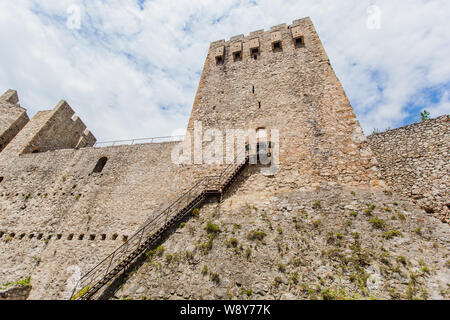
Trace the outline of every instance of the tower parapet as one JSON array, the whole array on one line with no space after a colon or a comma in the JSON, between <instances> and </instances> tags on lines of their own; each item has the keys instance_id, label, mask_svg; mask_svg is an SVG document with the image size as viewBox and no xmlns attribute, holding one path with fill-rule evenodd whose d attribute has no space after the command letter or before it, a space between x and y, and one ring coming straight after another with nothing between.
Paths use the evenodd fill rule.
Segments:
<instances>
[{"instance_id":1,"label":"tower parapet","mask_svg":"<svg viewBox=\"0 0 450 320\"><path fill-rule=\"evenodd\" d=\"M228 41L223 39L210 43L210 50L209 59L215 61L217 65L224 65L228 64L230 67L235 63L247 60L257 60L261 57L269 58L272 55L285 50L289 51L296 48L305 48L305 41L308 41L308 49L320 49L319 38L315 35L315 31L311 29L312 23L309 17L304 19L294 20L291 25L281 24L272 27L267 32L263 29L251 32L246 36L242 34L231 37ZM324 61L329 61L325 51L321 50L316 53L323 55Z\"/></svg>"}]
</instances>

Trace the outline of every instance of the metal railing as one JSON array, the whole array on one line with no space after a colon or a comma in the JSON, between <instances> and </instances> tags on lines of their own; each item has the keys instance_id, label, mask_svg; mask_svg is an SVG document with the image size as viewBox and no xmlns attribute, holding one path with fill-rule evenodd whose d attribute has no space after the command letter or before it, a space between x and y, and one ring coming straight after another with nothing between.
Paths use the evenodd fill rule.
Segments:
<instances>
[{"instance_id":1,"label":"metal railing","mask_svg":"<svg viewBox=\"0 0 450 320\"><path fill-rule=\"evenodd\" d=\"M233 163L229 165L222 171L220 175L212 176L207 176L199 181L192 187L173 202L165 209L152 218L146 221L144 225L121 246L103 260L83 276L78 282L73 290L71 299L88 299L95 295L97 292L151 245L157 235L168 229L174 221L194 209L200 202L204 200L208 191L222 192L222 188L231 180L248 161L248 156L243 156L239 154ZM241 151L247 153L247 150Z\"/></svg>"},{"instance_id":2,"label":"metal railing","mask_svg":"<svg viewBox=\"0 0 450 320\"><path fill-rule=\"evenodd\" d=\"M184 135L181 135L179 136L156 137L150 138L135 139L123 140L110 141L102 142L96 142L93 147L108 147L126 145L148 144L155 143L179 142L184 141Z\"/></svg>"}]
</instances>

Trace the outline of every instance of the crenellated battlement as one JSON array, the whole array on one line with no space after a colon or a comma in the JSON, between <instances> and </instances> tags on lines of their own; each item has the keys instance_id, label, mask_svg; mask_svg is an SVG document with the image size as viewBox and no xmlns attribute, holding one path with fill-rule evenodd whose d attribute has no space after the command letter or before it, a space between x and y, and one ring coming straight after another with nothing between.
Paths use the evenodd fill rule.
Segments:
<instances>
[{"instance_id":1,"label":"crenellated battlement","mask_svg":"<svg viewBox=\"0 0 450 320\"><path fill-rule=\"evenodd\" d=\"M301 26L310 25L312 26L312 20L308 17L304 17L306 18L298 19L294 20L290 26L285 23L270 27L268 30L262 29L250 32L246 37L244 34L233 36L227 41L223 39L211 42L210 46L213 47L219 44L228 44L231 42L239 40L246 40L269 33L275 31L289 30L297 26Z\"/></svg>"},{"instance_id":2,"label":"crenellated battlement","mask_svg":"<svg viewBox=\"0 0 450 320\"><path fill-rule=\"evenodd\" d=\"M209 55L210 59L214 60L218 66L230 62L238 62L247 59L252 59L257 60L259 56L297 48L306 48L305 42L307 41L309 45L316 46L316 37L313 25L309 17L298 20L294 20L291 25L281 24L273 26L267 31L263 29L251 32L246 36L242 34L231 37L228 41L224 39L212 42L210 46Z\"/></svg>"},{"instance_id":3,"label":"crenellated battlement","mask_svg":"<svg viewBox=\"0 0 450 320\"><path fill-rule=\"evenodd\" d=\"M0 103L5 103L13 105L18 104L19 100L18 96L17 91L10 89L9 89L1 96L0 97Z\"/></svg>"},{"instance_id":4,"label":"crenellated battlement","mask_svg":"<svg viewBox=\"0 0 450 320\"><path fill-rule=\"evenodd\" d=\"M29 121L29 119L25 109L21 107L18 103L19 99L17 91L9 89L0 97L0 111L1 115L0 120L0 151L2 151L19 132Z\"/></svg>"},{"instance_id":5,"label":"crenellated battlement","mask_svg":"<svg viewBox=\"0 0 450 320\"><path fill-rule=\"evenodd\" d=\"M4 152L17 154L36 153L60 149L89 147L95 145L96 139L79 117L75 115L75 112L66 101L62 100L52 110L40 111L21 129L4 150ZM11 101L16 100L14 93L8 91L4 96Z\"/></svg>"}]
</instances>

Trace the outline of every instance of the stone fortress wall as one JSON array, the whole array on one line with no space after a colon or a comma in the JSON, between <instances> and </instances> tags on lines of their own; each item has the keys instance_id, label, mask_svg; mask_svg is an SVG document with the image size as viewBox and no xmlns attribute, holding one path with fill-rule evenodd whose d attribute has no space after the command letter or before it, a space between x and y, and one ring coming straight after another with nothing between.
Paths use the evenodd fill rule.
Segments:
<instances>
[{"instance_id":1,"label":"stone fortress wall","mask_svg":"<svg viewBox=\"0 0 450 320\"><path fill-rule=\"evenodd\" d=\"M202 173L197 173L201 168L181 168L171 163L170 155L175 143L165 143L115 147L71 149L24 155L12 158L0 156L1 167L0 200L1 215L0 224L0 255L2 263L0 270L0 283L13 282L30 276L33 289L30 294L30 298L47 299L66 299L70 297L67 287L67 280L78 273L85 273L121 244L139 228L152 214L155 209L175 198L193 184ZM105 157L107 161L102 171L98 173L93 172L98 161Z\"/></svg>"},{"instance_id":2,"label":"stone fortress wall","mask_svg":"<svg viewBox=\"0 0 450 320\"><path fill-rule=\"evenodd\" d=\"M369 136L368 138L370 146L375 154L383 177L393 191L411 198L422 208L430 214L435 214L448 224L450 205L450 164L449 160L450 140L450 118L447 114L438 118L414 124L408 126Z\"/></svg>"},{"instance_id":3,"label":"stone fortress wall","mask_svg":"<svg viewBox=\"0 0 450 320\"><path fill-rule=\"evenodd\" d=\"M65 101L61 101L53 110L40 112L30 121L19 106L16 92L8 91L0 100L4 148L0 156L0 285L31 276L31 299L65 299L70 297L74 279L88 271L131 236L159 208L163 208L202 178L221 169L221 165L189 164L174 164L170 156L177 143L166 143L98 148L93 147L96 140ZM260 31L211 44L194 103L187 132L192 132L195 121L201 121L204 129L276 129L280 130L280 163L277 175L266 175L256 166L247 167L230 193L227 205L237 210L246 204L267 202L273 196L293 192L309 192L321 187L340 187L349 192L383 190L383 178L377 168L377 162L310 20L306 18L294 21L293 25L279 25L266 32Z\"/></svg>"}]
</instances>

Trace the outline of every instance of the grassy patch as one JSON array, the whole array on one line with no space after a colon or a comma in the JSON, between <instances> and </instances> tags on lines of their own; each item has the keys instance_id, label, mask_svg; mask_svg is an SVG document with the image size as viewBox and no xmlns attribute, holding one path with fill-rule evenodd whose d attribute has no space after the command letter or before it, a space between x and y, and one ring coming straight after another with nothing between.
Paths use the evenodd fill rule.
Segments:
<instances>
[{"instance_id":1,"label":"grassy patch","mask_svg":"<svg viewBox=\"0 0 450 320\"><path fill-rule=\"evenodd\" d=\"M216 225L210 222L207 222L207 224L205 228L205 230L206 230L208 234L217 234L221 232L220 228Z\"/></svg>"},{"instance_id":2,"label":"grassy patch","mask_svg":"<svg viewBox=\"0 0 450 320\"><path fill-rule=\"evenodd\" d=\"M267 235L264 231L258 230L254 230L250 232L249 233L247 236L248 239L253 241L258 240L258 241L262 241Z\"/></svg>"},{"instance_id":3,"label":"grassy patch","mask_svg":"<svg viewBox=\"0 0 450 320\"><path fill-rule=\"evenodd\" d=\"M403 235L400 231L396 230L391 230L393 231L389 231L382 234L382 237L388 240L394 239L396 237L402 237Z\"/></svg>"},{"instance_id":4,"label":"grassy patch","mask_svg":"<svg viewBox=\"0 0 450 320\"><path fill-rule=\"evenodd\" d=\"M321 207L321 202L320 200L316 200L312 205L312 208L315 209L321 209L322 205Z\"/></svg>"},{"instance_id":5,"label":"grassy patch","mask_svg":"<svg viewBox=\"0 0 450 320\"><path fill-rule=\"evenodd\" d=\"M201 273L203 275L207 275L208 273L208 269L207 265L204 265L202 270Z\"/></svg>"},{"instance_id":6,"label":"grassy patch","mask_svg":"<svg viewBox=\"0 0 450 320\"><path fill-rule=\"evenodd\" d=\"M162 256L164 252L164 247L162 246L160 246L155 249L151 250L147 252L146 253L147 258L150 260L155 256Z\"/></svg>"},{"instance_id":7,"label":"grassy patch","mask_svg":"<svg viewBox=\"0 0 450 320\"><path fill-rule=\"evenodd\" d=\"M215 273L210 273L210 280L215 283L218 284L220 283L220 278L219 274Z\"/></svg>"},{"instance_id":8,"label":"grassy patch","mask_svg":"<svg viewBox=\"0 0 450 320\"><path fill-rule=\"evenodd\" d=\"M238 240L236 238L233 238L229 239L226 243L227 247L232 247L236 248L238 245Z\"/></svg>"},{"instance_id":9,"label":"grassy patch","mask_svg":"<svg viewBox=\"0 0 450 320\"><path fill-rule=\"evenodd\" d=\"M90 286L89 285L85 287L72 297L71 300L76 300L80 298L90 290Z\"/></svg>"},{"instance_id":10,"label":"grassy patch","mask_svg":"<svg viewBox=\"0 0 450 320\"><path fill-rule=\"evenodd\" d=\"M0 287L2 290L12 286L16 286L16 285L24 287L29 287L30 285L30 277L27 277L25 278L15 282L6 283Z\"/></svg>"},{"instance_id":11,"label":"grassy patch","mask_svg":"<svg viewBox=\"0 0 450 320\"><path fill-rule=\"evenodd\" d=\"M199 217L200 213L200 210L198 208L194 208L192 211L192 216L197 217Z\"/></svg>"},{"instance_id":12,"label":"grassy patch","mask_svg":"<svg viewBox=\"0 0 450 320\"><path fill-rule=\"evenodd\" d=\"M385 221L377 217L373 218L369 221L372 226L374 229L383 230L385 229L386 225Z\"/></svg>"}]
</instances>

